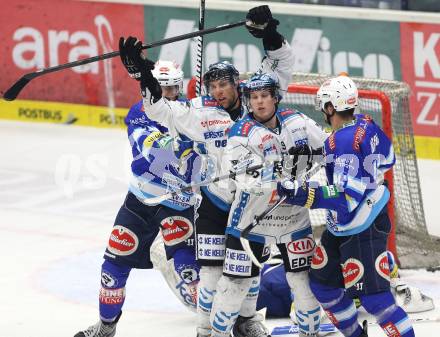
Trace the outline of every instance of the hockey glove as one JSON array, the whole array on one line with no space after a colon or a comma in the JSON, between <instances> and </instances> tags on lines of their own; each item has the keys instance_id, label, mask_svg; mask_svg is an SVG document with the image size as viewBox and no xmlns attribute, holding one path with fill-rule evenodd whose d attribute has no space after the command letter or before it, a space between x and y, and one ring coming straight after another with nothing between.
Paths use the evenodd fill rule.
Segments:
<instances>
[{"instance_id":1,"label":"hockey glove","mask_svg":"<svg viewBox=\"0 0 440 337\"><path fill-rule=\"evenodd\" d=\"M131 36L125 39L122 36L119 41L119 48L121 60L128 72L130 77L140 81L141 94L144 98L148 99L154 103L158 101L162 96L162 90L159 83L156 78L154 78L151 72L154 68L155 62L143 57L142 52L142 42Z\"/></svg>"},{"instance_id":2,"label":"hockey glove","mask_svg":"<svg viewBox=\"0 0 440 337\"><path fill-rule=\"evenodd\" d=\"M321 162L323 153L323 148L313 149L307 144L303 144L295 147L291 147L288 151L289 157L285 159L286 161L285 167L291 169L291 177L295 178L298 173L310 169L313 162Z\"/></svg>"},{"instance_id":3,"label":"hockey glove","mask_svg":"<svg viewBox=\"0 0 440 337\"><path fill-rule=\"evenodd\" d=\"M279 25L279 21L273 18L270 9L267 5L263 5L250 9L246 16L246 27L248 30L254 37L263 39L263 45L266 50L275 50L281 47L284 40L283 36L277 32L277 26Z\"/></svg>"},{"instance_id":4,"label":"hockey glove","mask_svg":"<svg viewBox=\"0 0 440 337\"><path fill-rule=\"evenodd\" d=\"M311 208L313 204L315 196L315 189L308 187L306 183L301 186L300 187L297 181L287 180L282 181L277 184L277 192L280 197L287 196L286 202L290 204L308 208Z\"/></svg>"}]
</instances>

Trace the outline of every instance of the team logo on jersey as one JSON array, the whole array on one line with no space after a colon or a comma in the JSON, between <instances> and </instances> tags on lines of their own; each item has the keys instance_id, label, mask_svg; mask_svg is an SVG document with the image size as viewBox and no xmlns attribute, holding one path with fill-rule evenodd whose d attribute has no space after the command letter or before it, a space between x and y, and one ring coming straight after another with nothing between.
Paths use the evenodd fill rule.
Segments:
<instances>
[{"instance_id":1,"label":"team logo on jersey","mask_svg":"<svg viewBox=\"0 0 440 337\"><path fill-rule=\"evenodd\" d=\"M328 261L328 257L324 247L322 245L318 244L316 247L312 260L312 265L310 266L314 269L320 269L324 267L327 263Z\"/></svg>"},{"instance_id":2,"label":"team logo on jersey","mask_svg":"<svg viewBox=\"0 0 440 337\"><path fill-rule=\"evenodd\" d=\"M363 277L364 273L364 267L362 263L358 260L353 258L348 258L342 266L342 271L345 285L347 289L353 286L354 285Z\"/></svg>"},{"instance_id":3,"label":"team logo on jersey","mask_svg":"<svg viewBox=\"0 0 440 337\"><path fill-rule=\"evenodd\" d=\"M181 279L187 284L189 284L193 282L198 280L198 272L191 266L182 266L177 270L179 274Z\"/></svg>"},{"instance_id":4,"label":"team logo on jersey","mask_svg":"<svg viewBox=\"0 0 440 337\"><path fill-rule=\"evenodd\" d=\"M223 127L224 126L228 126L233 123L232 122L230 119L227 119L223 120L209 120L201 121L200 123L203 128L217 126Z\"/></svg>"},{"instance_id":5,"label":"team logo on jersey","mask_svg":"<svg viewBox=\"0 0 440 337\"><path fill-rule=\"evenodd\" d=\"M182 242L189 238L193 233L193 225L191 221L184 217L180 216L172 216L166 218L162 220L160 224L163 238L165 245L171 246Z\"/></svg>"},{"instance_id":6,"label":"team logo on jersey","mask_svg":"<svg viewBox=\"0 0 440 337\"><path fill-rule=\"evenodd\" d=\"M243 124L241 130L241 135L244 136L248 135L249 132L254 125L256 125L256 123L252 121L248 121Z\"/></svg>"},{"instance_id":7,"label":"team logo on jersey","mask_svg":"<svg viewBox=\"0 0 440 337\"><path fill-rule=\"evenodd\" d=\"M108 305L116 304L120 304L124 301L125 295L125 288L111 289L101 288L99 296L99 302L103 304L110 304Z\"/></svg>"},{"instance_id":8,"label":"team logo on jersey","mask_svg":"<svg viewBox=\"0 0 440 337\"><path fill-rule=\"evenodd\" d=\"M390 271L388 257L387 252L385 251L378 256L375 261L375 267L378 274L388 281L390 281Z\"/></svg>"},{"instance_id":9,"label":"team logo on jersey","mask_svg":"<svg viewBox=\"0 0 440 337\"><path fill-rule=\"evenodd\" d=\"M337 326L339 322L338 321L334 314L331 312L327 310L324 310L331 323L336 326Z\"/></svg>"},{"instance_id":10,"label":"team logo on jersey","mask_svg":"<svg viewBox=\"0 0 440 337\"><path fill-rule=\"evenodd\" d=\"M314 240L310 237L306 237L301 239L290 242L287 246L287 250L291 253L296 254L306 254L312 252L315 248L315 244Z\"/></svg>"},{"instance_id":11,"label":"team logo on jersey","mask_svg":"<svg viewBox=\"0 0 440 337\"><path fill-rule=\"evenodd\" d=\"M353 144L352 146L354 150L359 151L360 149L360 145L363 141L365 137L366 133L365 127L359 126L356 130L354 137Z\"/></svg>"},{"instance_id":12,"label":"team logo on jersey","mask_svg":"<svg viewBox=\"0 0 440 337\"><path fill-rule=\"evenodd\" d=\"M117 286L118 282L117 281L110 272L103 270L101 274L101 284L107 288L112 288L116 286Z\"/></svg>"},{"instance_id":13,"label":"team logo on jersey","mask_svg":"<svg viewBox=\"0 0 440 337\"><path fill-rule=\"evenodd\" d=\"M138 246L139 242L137 235L133 232L127 228L120 225L115 225L111 233L107 249L112 253L116 255L124 256L129 255L136 251Z\"/></svg>"},{"instance_id":14,"label":"team logo on jersey","mask_svg":"<svg viewBox=\"0 0 440 337\"><path fill-rule=\"evenodd\" d=\"M328 141L328 143L331 150L335 150L336 146L335 141L335 133L333 133L329 136Z\"/></svg>"},{"instance_id":15,"label":"team logo on jersey","mask_svg":"<svg viewBox=\"0 0 440 337\"><path fill-rule=\"evenodd\" d=\"M148 148L152 146L154 142L162 136L162 133L158 131L155 131L150 134L150 135L146 137L143 143L145 148Z\"/></svg>"},{"instance_id":16,"label":"team logo on jersey","mask_svg":"<svg viewBox=\"0 0 440 337\"><path fill-rule=\"evenodd\" d=\"M283 110L279 112L282 117L284 117L295 114L296 113L298 112L296 111L295 111L288 109L284 109L286 110Z\"/></svg>"},{"instance_id":17,"label":"team logo on jersey","mask_svg":"<svg viewBox=\"0 0 440 337\"><path fill-rule=\"evenodd\" d=\"M397 327L391 322L388 322L382 326L382 328L388 337L401 337L401 335Z\"/></svg>"},{"instance_id":18,"label":"team logo on jersey","mask_svg":"<svg viewBox=\"0 0 440 337\"><path fill-rule=\"evenodd\" d=\"M220 106L216 100L214 99L212 99L208 97L204 97L203 96L202 101L203 106L212 107L216 107Z\"/></svg>"}]
</instances>

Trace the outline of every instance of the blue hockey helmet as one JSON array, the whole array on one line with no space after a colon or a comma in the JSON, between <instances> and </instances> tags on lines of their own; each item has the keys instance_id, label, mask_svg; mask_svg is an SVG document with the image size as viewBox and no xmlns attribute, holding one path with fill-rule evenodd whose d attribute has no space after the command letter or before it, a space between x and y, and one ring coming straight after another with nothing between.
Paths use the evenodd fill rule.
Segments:
<instances>
[{"instance_id":1,"label":"blue hockey helmet","mask_svg":"<svg viewBox=\"0 0 440 337\"><path fill-rule=\"evenodd\" d=\"M205 86L207 92L209 93L209 86L212 81L220 80L224 79L230 81L233 85L238 85L239 77L239 73L237 69L230 62L226 61L222 61L210 65L208 69L203 76L203 82Z\"/></svg>"},{"instance_id":2,"label":"blue hockey helmet","mask_svg":"<svg viewBox=\"0 0 440 337\"><path fill-rule=\"evenodd\" d=\"M279 92L279 84L278 80L274 75L267 73L258 73L253 75L250 79L246 81L243 90L243 94L247 101L249 100L251 92L256 91L265 90L270 91L272 97L276 97L278 99L278 103L281 99L281 96Z\"/></svg>"}]
</instances>

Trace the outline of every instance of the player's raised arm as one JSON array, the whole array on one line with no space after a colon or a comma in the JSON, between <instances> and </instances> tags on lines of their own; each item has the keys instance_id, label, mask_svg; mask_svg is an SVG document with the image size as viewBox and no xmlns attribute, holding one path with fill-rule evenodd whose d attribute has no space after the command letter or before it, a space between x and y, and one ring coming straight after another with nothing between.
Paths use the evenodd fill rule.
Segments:
<instances>
[{"instance_id":1,"label":"player's raised arm","mask_svg":"<svg viewBox=\"0 0 440 337\"><path fill-rule=\"evenodd\" d=\"M293 68L293 53L289 44L282 35L278 32L277 27L280 22L272 16L270 9L267 5L252 8L248 13L246 17L247 18L246 27L253 36L262 40L265 53L261 66L258 72L262 73L273 74L277 76L282 96L287 89L287 87L291 79Z\"/></svg>"}]
</instances>

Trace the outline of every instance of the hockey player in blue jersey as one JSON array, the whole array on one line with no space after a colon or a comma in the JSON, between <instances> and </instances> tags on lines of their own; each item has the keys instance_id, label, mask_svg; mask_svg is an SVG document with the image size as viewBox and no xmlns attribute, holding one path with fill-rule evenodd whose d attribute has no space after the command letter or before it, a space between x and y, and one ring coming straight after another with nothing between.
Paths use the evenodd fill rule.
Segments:
<instances>
[{"instance_id":1,"label":"hockey player in blue jersey","mask_svg":"<svg viewBox=\"0 0 440 337\"><path fill-rule=\"evenodd\" d=\"M115 335L117 323L121 315L125 297L125 285L132 268L149 269L153 267L150 257L150 248L160 229L168 260L174 256L173 267L181 278L183 295L190 298L196 295L199 268L195 260L194 243L194 204L199 198L193 194L181 194L156 206L147 206L141 201L146 198L163 194L174 188L179 188L198 179L200 164L199 157L192 150L192 142L173 138L168 129L153 121L149 120L143 110L142 100L131 107L125 119L130 144L132 148L133 160L131 166L132 175L127 196L116 217L104 256L101 272L101 287L99 295L99 322L85 330L77 333L74 337L111 337ZM170 61L158 61L152 71L161 86L165 99L176 101L182 90L183 73L179 66ZM121 54L122 61L130 73L130 66ZM180 104L187 104L184 100Z\"/></svg>"},{"instance_id":2,"label":"hockey player in blue jersey","mask_svg":"<svg viewBox=\"0 0 440 337\"><path fill-rule=\"evenodd\" d=\"M328 210L326 229L323 234L313 257L310 284L314 294L326 312L327 316L344 335L350 337L367 336L366 323L361 327L358 322L357 310L353 302L353 297L358 297L366 311L375 317L387 336L414 337L412 325L405 311L396 304L390 289L389 263L386 250L387 240L391 227L386 208L390 193L384 180L384 173L394 165L395 158L391 141L368 115L353 115L358 102L358 94L356 86L352 80L346 76L340 76L324 82L317 94L317 106L323 112L327 122L331 125L333 132L325 142L326 170L328 185L320 187L304 184L300 186L295 181L285 181L278 186L279 195L286 195L289 203L312 209L323 208Z\"/></svg>"}]
</instances>

